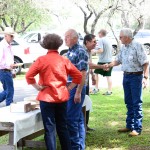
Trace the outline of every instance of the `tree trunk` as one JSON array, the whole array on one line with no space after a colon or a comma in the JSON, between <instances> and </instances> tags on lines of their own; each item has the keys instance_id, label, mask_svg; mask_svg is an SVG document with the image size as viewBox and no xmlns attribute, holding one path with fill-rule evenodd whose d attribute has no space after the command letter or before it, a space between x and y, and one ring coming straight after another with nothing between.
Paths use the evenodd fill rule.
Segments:
<instances>
[{"instance_id":1,"label":"tree trunk","mask_svg":"<svg viewBox=\"0 0 150 150\"><path fill-rule=\"evenodd\" d=\"M1 18L5 26L8 27L9 26L5 18L5 16Z\"/></svg>"},{"instance_id":2,"label":"tree trunk","mask_svg":"<svg viewBox=\"0 0 150 150\"><path fill-rule=\"evenodd\" d=\"M122 10L121 18L121 22L123 27L129 28L130 27L129 22L128 13L126 13L123 11Z\"/></svg>"},{"instance_id":3,"label":"tree trunk","mask_svg":"<svg viewBox=\"0 0 150 150\"><path fill-rule=\"evenodd\" d=\"M35 20L31 22L26 25L22 30L18 31L18 33L22 33L27 30L28 27L32 25L30 24L32 24L36 21Z\"/></svg>"}]
</instances>

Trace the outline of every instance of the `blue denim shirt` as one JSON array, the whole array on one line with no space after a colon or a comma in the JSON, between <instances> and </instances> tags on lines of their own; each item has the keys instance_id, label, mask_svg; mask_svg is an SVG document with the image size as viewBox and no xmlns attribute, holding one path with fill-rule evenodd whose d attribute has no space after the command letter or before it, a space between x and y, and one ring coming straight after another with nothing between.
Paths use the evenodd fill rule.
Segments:
<instances>
[{"instance_id":1,"label":"blue denim shirt","mask_svg":"<svg viewBox=\"0 0 150 150\"><path fill-rule=\"evenodd\" d=\"M67 53L67 56L70 61L79 69L77 70L83 71L83 70L87 71L88 69L88 55L86 51L82 46L77 43L78 44L75 44L71 49L70 47ZM70 81L71 83L72 79L69 75L68 80L69 83Z\"/></svg>"}]
</instances>

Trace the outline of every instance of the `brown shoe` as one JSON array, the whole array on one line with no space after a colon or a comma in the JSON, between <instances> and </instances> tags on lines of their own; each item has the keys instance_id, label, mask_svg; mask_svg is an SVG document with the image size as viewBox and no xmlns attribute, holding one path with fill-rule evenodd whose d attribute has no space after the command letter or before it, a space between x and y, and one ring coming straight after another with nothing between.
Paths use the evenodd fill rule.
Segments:
<instances>
[{"instance_id":1,"label":"brown shoe","mask_svg":"<svg viewBox=\"0 0 150 150\"><path fill-rule=\"evenodd\" d=\"M128 136L137 136L141 134L139 133L134 130L128 134L130 135Z\"/></svg>"},{"instance_id":2,"label":"brown shoe","mask_svg":"<svg viewBox=\"0 0 150 150\"><path fill-rule=\"evenodd\" d=\"M126 132L132 131L130 129L126 128L121 128L123 129L119 129L118 132L123 132L121 133Z\"/></svg>"}]
</instances>

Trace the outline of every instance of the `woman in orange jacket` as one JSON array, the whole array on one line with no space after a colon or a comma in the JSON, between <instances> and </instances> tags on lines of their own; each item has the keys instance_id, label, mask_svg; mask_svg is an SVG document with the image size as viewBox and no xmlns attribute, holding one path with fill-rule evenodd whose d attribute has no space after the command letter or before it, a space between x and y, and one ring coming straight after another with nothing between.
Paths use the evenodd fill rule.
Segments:
<instances>
[{"instance_id":1,"label":"woman in orange jacket","mask_svg":"<svg viewBox=\"0 0 150 150\"><path fill-rule=\"evenodd\" d=\"M38 58L32 65L26 75L26 79L28 84L30 84L39 91L37 98L40 102L40 107L44 126L45 132L45 136L44 136L47 149L48 150L56 150L56 136L55 132L56 130L59 137L59 138L62 150L71 150L70 139L69 135L66 121L67 109L67 102L69 98L69 91L77 85L75 84L80 84L82 77L81 73L80 72L67 58L60 56L58 52L58 48L62 45L63 41L60 36L59 36L55 34L47 34L44 38L42 42L40 43L42 47L48 50L47 54ZM72 77L73 78L72 82L68 85L67 84L67 79L68 75ZM39 75L39 81L40 82L36 83L35 77L38 73Z\"/></svg>"}]
</instances>

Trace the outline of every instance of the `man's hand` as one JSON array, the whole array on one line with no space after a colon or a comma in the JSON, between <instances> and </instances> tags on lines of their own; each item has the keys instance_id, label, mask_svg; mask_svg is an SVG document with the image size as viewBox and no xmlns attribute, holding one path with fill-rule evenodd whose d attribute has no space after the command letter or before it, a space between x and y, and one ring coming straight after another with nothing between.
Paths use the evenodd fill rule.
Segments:
<instances>
[{"instance_id":1,"label":"man's hand","mask_svg":"<svg viewBox=\"0 0 150 150\"><path fill-rule=\"evenodd\" d=\"M76 103L80 103L81 101L81 93L76 92L74 97L74 101L75 105Z\"/></svg>"},{"instance_id":2,"label":"man's hand","mask_svg":"<svg viewBox=\"0 0 150 150\"><path fill-rule=\"evenodd\" d=\"M143 78L142 85L143 85L143 89L147 88L148 84L148 80L147 82L148 79Z\"/></svg>"},{"instance_id":3,"label":"man's hand","mask_svg":"<svg viewBox=\"0 0 150 150\"><path fill-rule=\"evenodd\" d=\"M15 64L11 64L10 67L12 69L16 68Z\"/></svg>"},{"instance_id":4,"label":"man's hand","mask_svg":"<svg viewBox=\"0 0 150 150\"><path fill-rule=\"evenodd\" d=\"M96 83L95 75L93 73L92 78L92 85L95 85Z\"/></svg>"},{"instance_id":5,"label":"man's hand","mask_svg":"<svg viewBox=\"0 0 150 150\"><path fill-rule=\"evenodd\" d=\"M109 64L104 64L103 67L104 72L105 71L109 71L110 67Z\"/></svg>"},{"instance_id":6,"label":"man's hand","mask_svg":"<svg viewBox=\"0 0 150 150\"><path fill-rule=\"evenodd\" d=\"M49 87L47 86L40 85L36 83L31 85L35 88L35 89L39 91L44 90L42 89Z\"/></svg>"}]
</instances>

